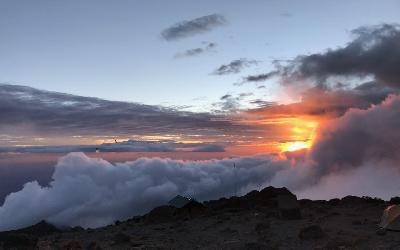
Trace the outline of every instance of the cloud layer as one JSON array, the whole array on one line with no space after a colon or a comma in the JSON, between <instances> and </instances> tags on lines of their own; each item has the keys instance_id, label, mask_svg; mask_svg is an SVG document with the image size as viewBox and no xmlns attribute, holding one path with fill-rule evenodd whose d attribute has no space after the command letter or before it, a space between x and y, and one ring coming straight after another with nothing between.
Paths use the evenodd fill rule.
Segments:
<instances>
[{"instance_id":1,"label":"cloud layer","mask_svg":"<svg viewBox=\"0 0 400 250\"><path fill-rule=\"evenodd\" d=\"M181 135L190 134L198 134L200 130L204 137L228 133L240 126L233 124L227 119L208 113L196 113L186 112L164 107L125 102L109 101L97 98L78 96L40 90L28 87L2 84L0 88L0 134L23 136L29 134L36 136L71 136L75 135L86 136L94 135L120 136L163 134L177 134Z\"/></svg>"},{"instance_id":2,"label":"cloud layer","mask_svg":"<svg viewBox=\"0 0 400 250\"><path fill-rule=\"evenodd\" d=\"M94 152L97 150L101 152L224 152L225 148L223 144L201 143L182 143L168 140L164 141L148 141L128 140L128 141L109 143L105 143L98 145L52 145L48 146L4 147L0 147L0 153L59 153L82 152Z\"/></svg>"},{"instance_id":3,"label":"cloud layer","mask_svg":"<svg viewBox=\"0 0 400 250\"><path fill-rule=\"evenodd\" d=\"M152 158L143 158L130 162L113 164L101 159L89 158L81 153L72 153L60 159L55 168L52 180L48 186L42 186L35 182L28 182L21 191L9 195L0 209L0 230L17 228L33 224L43 219L61 225L95 227L108 224L116 220L147 212L155 206L163 204L178 193L204 200L233 195L238 189L241 194L270 185L286 186L301 197L326 199L350 194L375 196L386 198L397 195L400 188L400 174L399 161L400 135L398 131L400 124L400 96L391 96L382 103L366 110L353 109L341 117L321 127L315 143L309 152L287 153L285 159L268 156L241 157L228 159L201 161L186 161Z\"/></svg>"},{"instance_id":4,"label":"cloud layer","mask_svg":"<svg viewBox=\"0 0 400 250\"><path fill-rule=\"evenodd\" d=\"M148 211L155 206L163 204L178 194L182 194L195 197L200 200L218 198L222 196L234 194L236 187L247 190L256 188L272 177L277 170L288 166L273 163L270 158L245 158L204 161L185 161L142 158L132 162L120 163L113 165L104 160L89 158L81 153L72 153L60 159L56 167L52 181L48 187L42 187L36 182L28 182L21 191L9 195L0 210L0 230L22 227L32 224L44 218L54 223L64 225L78 225L95 227L108 224L118 219L127 218L135 214L141 214ZM233 168L233 161L238 165L237 169Z\"/></svg>"},{"instance_id":5,"label":"cloud layer","mask_svg":"<svg viewBox=\"0 0 400 250\"><path fill-rule=\"evenodd\" d=\"M184 21L177 23L161 32L161 35L165 40L170 41L176 40L210 31L215 28L225 25L227 22L225 18L221 15L217 14L208 15L193 19L188 21Z\"/></svg>"}]
</instances>

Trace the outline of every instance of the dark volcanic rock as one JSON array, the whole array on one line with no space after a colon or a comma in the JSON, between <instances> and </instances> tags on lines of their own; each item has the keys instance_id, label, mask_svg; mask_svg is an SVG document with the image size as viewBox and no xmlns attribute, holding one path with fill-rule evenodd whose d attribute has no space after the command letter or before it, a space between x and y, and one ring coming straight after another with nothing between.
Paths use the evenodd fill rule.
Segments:
<instances>
[{"instance_id":1,"label":"dark volcanic rock","mask_svg":"<svg viewBox=\"0 0 400 250\"><path fill-rule=\"evenodd\" d=\"M250 250L262 250L269 249L268 246L262 243L256 242L247 242L249 243L245 243L243 249Z\"/></svg>"},{"instance_id":2,"label":"dark volcanic rock","mask_svg":"<svg viewBox=\"0 0 400 250\"><path fill-rule=\"evenodd\" d=\"M86 249L89 250L104 250L95 242L91 242L87 247Z\"/></svg>"},{"instance_id":3,"label":"dark volcanic rock","mask_svg":"<svg viewBox=\"0 0 400 250\"><path fill-rule=\"evenodd\" d=\"M71 241L69 242L65 245L60 248L63 250L81 250L83 249L79 242L77 241Z\"/></svg>"},{"instance_id":4,"label":"dark volcanic rock","mask_svg":"<svg viewBox=\"0 0 400 250\"><path fill-rule=\"evenodd\" d=\"M277 197L279 213L279 217L282 219L292 220L293 219L301 219L300 206L295 195L291 194L287 194L283 195L278 195Z\"/></svg>"},{"instance_id":5,"label":"dark volcanic rock","mask_svg":"<svg viewBox=\"0 0 400 250\"><path fill-rule=\"evenodd\" d=\"M122 244L129 243L131 239L129 235L128 235L124 233L120 232L116 234L115 234L113 238L114 245L115 244L117 245Z\"/></svg>"},{"instance_id":6,"label":"dark volcanic rock","mask_svg":"<svg viewBox=\"0 0 400 250\"><path fill-rule=\"evenodd\" d=\"M391 204L400 204L400 197L392 197L389 202Z\"/></svg>"},{"instance_id":7,"label":"dark volcanic rock","mask_svg":"<svg viewBox=\"0 0 400 250\"><path fill-rule=\"evenodd\" d=\"M254 228L257 233L262 233L270 229L270 222L260 222L262 223L258 223L254 226L256 227Z\"/></svg>"},{"instance_id":8,"label":"dark volcanic rock","mask_svg":"<svg viewBox=\"0 0 400 250\"><path fill-rule=\"evenodd\" d=\"M56 233L63 232L56 227L42 220L41 222L32 226L21 229L15 230L10 231L0 232L0 246L2 243L5 249L33 249L36 245L40 237L47 236Z\"/></svg>"},{"instance_id":9,"label":"dark volcanic rock","mask_svg":"<svg viewBox=\"0 0 400 250\"><path fill-rule=\"evenodd\" d=\"M25 249L27 250L32 249L36 246L37 242L37 238L24 234L12 233L11 233L1 237L0 242L2 242L4 249Z\"/></svg>"},{"instance_id":10,"label":"dark volcanic rock","mask_svg":"<svg viewBox=\"0 0 400 250\"><path fill-rule=\"evenodd\" d=\"M301 231L299 233L299 238L303 240L313 240L320 239L324 237L324 233L322 229L319 225L312 225L301 229Z\"/></svg>"},{"instance_id":11,"label":"dark volcanic rock","mask_svg":"<svg viewBox=\"0 0 400 250\"><path fill-rule=\"evenodd\" d=\"M172 221L174 220L174 217L177 209L175 207L169 206L159 206L161 207L157 207L152 210L146 215L145 216L145 223L160 223Z\"/></svg>"},{"instance_id":12,"label":"dark volcanic rock","mask_svg":"<svg viewBox=\"0 0 400 250\"><path fill-rule=\"evenodd\" d=\"M202 203L192 200L191 201L182 207L177 209L175 214L176 216L177 217L181 219L184 218L189 218L189 219L197 217L205 213L206 209L206 208Z\"/></svg>"}]
</instances>

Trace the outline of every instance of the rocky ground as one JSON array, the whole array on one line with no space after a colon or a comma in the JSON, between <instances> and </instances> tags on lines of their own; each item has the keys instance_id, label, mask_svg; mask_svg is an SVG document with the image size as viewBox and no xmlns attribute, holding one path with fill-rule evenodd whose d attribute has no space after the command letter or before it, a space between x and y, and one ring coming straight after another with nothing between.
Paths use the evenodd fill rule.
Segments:
<instances>
[{"instance_id":1,"label":"rocky ground","mask_svg":"<svg viewBox=\"0 0 400 250\"><path fill-rule=\"evenodd\" d=\"M80 249L90 249L94 250L107 249L400 249L400 232L396 232L379 230L378 225L384 207L399 200L393 198L390 202L366 197L361 198L350 196L340 199L335 199L328 201L295 200L288 190L269 187L259 192L254 191L242 197L235 197L206 202L202 204L194 202L188 204L182 208L177 208L166 206L156 208L145 216L137 217L102 228L85 230L81 228L76 228L61 230L44 222L25 229L0 233L0 249L67 249L71 250Z\"/></svg>"}]
</instances>

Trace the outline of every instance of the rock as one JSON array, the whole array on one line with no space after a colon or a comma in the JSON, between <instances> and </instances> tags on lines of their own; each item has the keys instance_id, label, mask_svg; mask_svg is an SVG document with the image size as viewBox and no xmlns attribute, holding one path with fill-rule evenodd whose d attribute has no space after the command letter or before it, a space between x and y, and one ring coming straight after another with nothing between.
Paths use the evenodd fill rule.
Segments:
<instances>
[{"instance_id":1,"label":"rock","mask_svg":"<svg viewBox=\"0 0 400 250\"><path fill-rule=\"evenodd\" d=\"M400 204L400 197L392 197L389 202L391 205L398 204Z\"/></svg>"},{"instance_id":2,"label":"rock","mask_svg":"<svg viewBox=\"0 0 400 250\"><path fill-rule=\"evenodd\" d=\"M379 228L376 232L377 235L382 236L386 234L386 229L382 228Z\"/></svg>"},{"instance_id":3,"label":"rock","mask_svg":"<svg viewBox=\"0 0 400 250\"><path fill-rule=\"evenodd\" d=\"M234 234L238 233L238 230L232 229L228 227L220 231L220 233L227 234Z\"/></svg>"},{"instance_id":4,"label":"rock","mask_svg":"<svg viewBox=\"0 0 400 250\"><path fill-rule=\"evenodd\" d=\"M365 202L365 199L355 196L354 196L348 195L350 196L347 196L341 199L341 202L344 204L353 206L354 205L360 205Z\"/></svg>"},{"instance_id":5,"label":"rock","mask_svg":"<svg viewBox=\"0 0 400 250\"><path fill-rule=\"evenodd\" d=\"M297 219L301 219L300 207L298 202L296 196L292 194L286 194L284 195L278 195L277 197L279 213L279 218L284 219L290 220Z\"/></svg>"},{"instance_id":6,"label":"rock","mask_svg":"<svg viewBox=\"0 0 400 250\"><path fill-rule=\"evenodd\" d=\"M260 233L264 232L270 229L270 224L271 223L264 222L256 224L254 230L259 233Z\"/></svg>"},{"instance_id":7,"label":"rock","mask_svg":"<svg viewBox=\"0 0 400 250\"><path fill-rule=\"evenodd\" d=\"M242 249L251 250L260 250L271 249L268 246L262 243L256 242L249 242L244 244L244 248Z\"/></svg>"},{"instance_id":8,"label":"rock","mask_svg":"<svg viewBox=\"0 0 400 250\"><path fill-rule=\"evenodd\" d=\"M118 232L120 233L115 234L113 238L113 241L115 245L116 245L122 244L129 243L131 239L129 235L125 234L126 233Z\"/></svg>"},{"instance_id":9,"label":"rock","mask_svg":"<svg viewBox=\"0 0 400 250\"><path fill-rule=\"evenodd\" d=\"M313 240L320 239L324 237L324 233L322 229L319 225L310 225L312 226L304 227L299 233L299 238L302 240Z\"/></svg>"},{"instance_id":10,"label":"rock","mask_svg":"<svg viewBox=\"0 0 400 250\"><path fill-rule=\"evenodd\" d=\"M335 198L330 200L329 199L328 204L332 206L336 206L340 204L341 202L341 200L337 198Z\"/></svg>"},{"instance_id":11,"label":"rock","mask_svg":"<svg viewBox=\"0 0 400 250\"><path fill-rule=\"evenodd\" d=\"M75 241L71 241L69 242L65 245L62 248L61 246L61 250L81 250L83 249L79 242Z\"/></svg>"},{"instance_id":12,"label":"rock","mask_svg":"<svg viewBox=\"0 0 400 250\"><path fill-rule=\"evenodd\" d=\"M33 249L37 244L37 238L32 237L24 234L18 233L9 233L5 235L3 235L0 239L0 247L2 242L4 249Z\"/></svg>"},{"instance_id":13,"label":"rock","mask_svg":"<svg viewBox=\"0 0 400 250\"><path fill-rule=\"evenodd\" d=\"M92 242L88 245L87 250L103 250L97 243L93 241L94 242Z\"/></svg>"},{"instance_id":14,"label":"rock","mask_svg":"<svg viewBox=\"0 0 400 250\"><path fill-rule=\"evenodd\" d=\"M174 220L175 212L176 214L177 209L171 206L159 206L150 211L145 217L145 223L160 223L172 221Z\"/></svg>"},{"instance_id":15,"label":"rock","mask_svg":"<svg viewBox=\"0 0 400 250\"><path fill-rule=\"evenodd\" d=\"M45 240L47 241L38 241L36 246L35 249L36 250L53 250L54 248L53 244L49 241Z\"/></svg>"},{"instance_id":16,"label":"rock","mask_svg":"<svg viewBox=\"0 0 400 250\"><path fill-rule=\"evenodd\" d=\"M193 218L197 217L201 215L206 211L206 207L201 203L194 200L191 200L189 203L185 204L182 208L178 208L175 213L176 217L181 218Z\"/></svg>"}]
</instances>

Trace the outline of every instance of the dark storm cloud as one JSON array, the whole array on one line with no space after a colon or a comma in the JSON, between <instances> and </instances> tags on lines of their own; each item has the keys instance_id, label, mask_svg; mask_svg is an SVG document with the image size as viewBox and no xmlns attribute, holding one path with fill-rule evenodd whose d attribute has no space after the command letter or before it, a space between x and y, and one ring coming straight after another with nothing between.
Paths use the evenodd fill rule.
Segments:
<instances>
[{"instance_id":1,"label":"dark storm cloud","mask_svg":"<svg viewBox=\"0 0 400 250\"><path fill-rule=\"evenodd\" d=\"M165 40L170 41L179 39L195 35L209 31L217 27L225 25L227 22L225 18L221 15L217 14L211 14L187 21L184 21L177 23L170 27L162 31L161 35Z\"/></svg>"},{"instance_id":2,"label":"dark storm cloud","mask_svg":"<svg viewBox=\"0 0 400 250\"><path fill-rule=\"evenodd\" d=\"M238 73L244 69L245 68L258 63L258 61L254 60L249 60L245 58L241 58L241 59L234 60L227 64L222 65L215 70L214 71L212 74L217 75L221 75L234 74Z\"/></svg>"},{"instance_id":3,"label":"dark storm cloud","mask_svg":"<svg viewBox=\"0 0 400 250\"><path fill-rule=\"evenodd\" d=\"M400 72L399 68L400 62L400 29L398 25L383 24L383 25L363 27L351 31L356 38L344 47L336 49L331 49L324 53L319 53L297 57L292 63L280 68L281 74L286 77L296 80L307 78L313 78L320 84L324 83L329 77L361 77L370 76L374 77L376 82L389 86L396 87L400 87Z\"/></svg>"},{"instance_id":4,"label":"dark storm cloud","mask_svg":"<svg viewBox=\"0 0 400 250\"><path fill-rule=\"evenodd\" d=\"M4 131L12 131L16 133L27 132L28 128L36 135L40 134L53 135L121 135L167 133L175 133L184 134L201 130L203 135L218 134L236 127L228 121L207 113L197 113L185 112L159 106L154 106L135 103L110 101L89 97L78 96L54 92L44 91L28 87L11 85L0 85L0 129Z\"/></svg>"},{"instance_id":5,"label":"dark storm cloud","mask_svg":"<svg viewBox=\"0 0 400 250\"><path fill-rule=\"evenodd\" d=\"M203 53L212 51L217 45L216 43L207 43L205 47L190 49L185 51L181 53L177 53L175 56L176 58L187 57L197 56L198 55L203 54Z\"/></svg>"},{"instance_id":6,"label":"dark storm cloud","mask_svg":"<svg viewBox=\"0 0 400 250\"><path fill-rule=\"evenodd\" d=\"M279 61L274 61L277 70L264 74L245 78L243 82L264 80L276 75L280 76L282 85L298 92L301 98L301 102L284 105L278 105L254 110L266 114L296 114L340 116L351 108L367 109L373 104L378 104L391 94L399 94L400 84L400 26L384 24L378 26L362 27L352 31L355 38L343 48L331 49L324 53L320 53L304 56L299 56L294 60L285 61L286 65L282 65ZM369 82L359 83L364 76L375 79Z\"/></svg>"}]
</instances>

